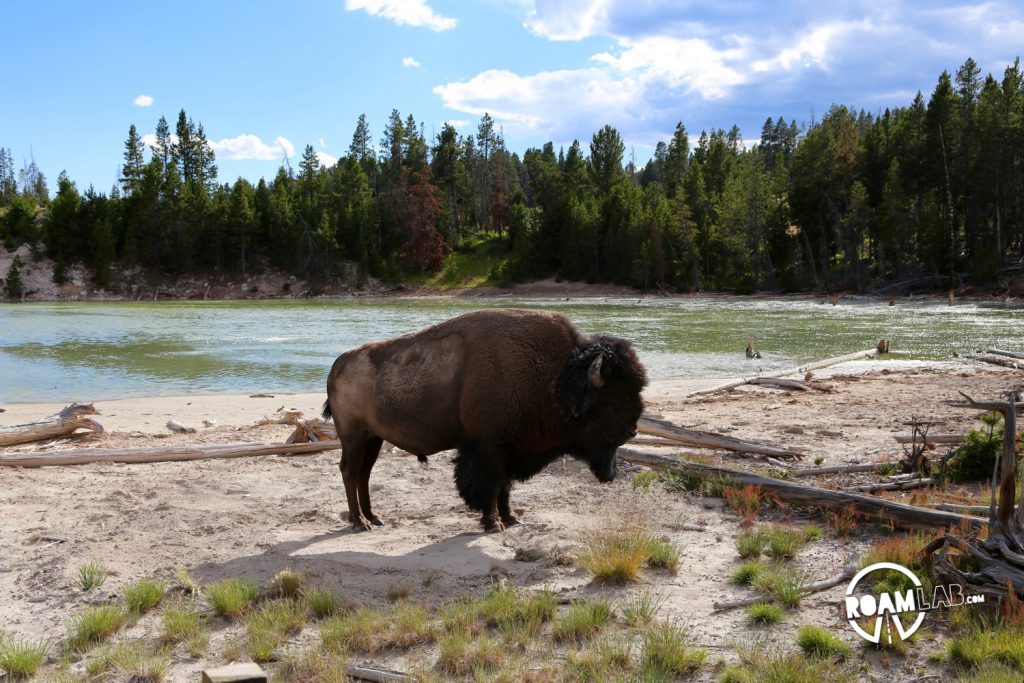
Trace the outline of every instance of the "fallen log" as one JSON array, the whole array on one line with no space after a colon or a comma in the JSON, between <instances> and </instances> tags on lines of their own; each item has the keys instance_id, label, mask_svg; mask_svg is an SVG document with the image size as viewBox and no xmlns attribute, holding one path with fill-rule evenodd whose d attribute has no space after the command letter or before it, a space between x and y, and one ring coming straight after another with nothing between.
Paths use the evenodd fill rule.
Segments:
<instances>
[{"instance_id":1,"label":"fallen log","mask_svg":"<svg viewBox=\"0 0 1024 683\"><path fill-rule=\"evenodd\" d=\"M77 449L53 452L46 455L32 454L0 456L0 467L14 467L33 468L63 465L79 465L97 462L126 463L131 464L265 456L270 455L307 455L340 448L340 441L331 441L302 444L255 444L247 443L215 446L193 447L174 447L150 449Z\"/></svg>"},{"instance_id":2,"label":"fallen log","mask_svg":"<svg viewBox=\"0 0 1024 683\"><path fill-rule=\"evenodd\" d=\"M408 675L400 673L350 665L346 665L346 672L349 677L355 680L368 681L374 683L401 683L414 681L415 679Z\"/></svg>"},{"instance_id":3,"label":"fallen log","mask_svg":"<svg viewBox=\"0 0 1024 683\"><path fill-rule=\"evenodd\" d=\"M939 434L935 435L926 435L923 440L927 444L959 444L964 440L964 436L956 434ZM896 442L902 444L910 444L915 443L915 438L914 436L900 435L895 435ZM919 443L922 439L919 435L916 440Z\"/></svg>"},{"instance_id":4,"label":"fallen log","mask_svg":"<svg viewBox=\"0 0 1024 683\"><path fill-rule=\"evenodd\" d=\"M884 483L871 484L856 486L845 490L864 492L889 491L907 490L919 488L927 486L932 486L935 482L930 478L921 478L919 479L907 479L899 481Z\"/></svg>"},{"instance_id":5,"label":"fallen log","mask_svg":"<svg viewBox=\"0 0 1024 683\"><path fill-rule=\"evenodd\" d=\"M1018 369L1024 364L1024 361L999 355L991 354L970 354L964 357L969 359L996 365Z\"/></svg>"},{"instance_id":6,"label":"fallen log","mask_svg":"<svg viewBox=\"0 0 1024 683\"><path fill-rule=\"evenodd\" d=\"M876 348L870 349L810 363L764 377L741 378L712 388L688 393L687 397L707 395L729 390L752 382L753 380L782 378L788 375L799 374L804 375L809 372L845 362L870 358L874 357L882 353L888 352L888 345L887 340L880 340Z\"/></svg>"},{"instance_id":7,"label":"fallen log","mask_svg":"<svg viewBox=\"0 0 1024 683\"><path fill-rule=\"evenodd\" d=\"M745 471L681 460L666 456L640 452L624 448L618 448L619 457L626 461L640 463L658 469L672 469L691 475L703 478L729 476L739 484L760 486L763 492L772 494L782 501L794 504L830 510L841 510L853 504L859 516L908 528L931 529L965 524L980 529L986 522L982 518L907 505L857 493L826 489L773 478Z\"/></svg>"},{"instance_id":8,"label":"fallen log","mask_svg":"<svg viewBox=\"0 0 1024 683\"><path fill-rule=\"evenodd\" d=\"M857 464L842 466L833 466L789 471L790 477L797 477L816 476L828 474L864 472L875 472L888 467L899 467L900 461L885 461L887 462Z\"/></svg>"},{"instance_id":9,"label":"fallen log","mask_svg":"<svg viewBox=\"0 0 1024 683\"><path fill-rule=\"evenodd\" d=\"M766 386L790 390L807 391L811 391L816 388L804 381L772 377L757 377L746 382L751 385Z\"/></svg>"},{"instance_id":10,"label":"fallen log","mask_svg":"<svg viewBox=\"0 0 1024 683\"><path fill-rule=\"evenodd\" d=\"M683 428L666 421L642 415L637 424L637 431L642 434L660 437L674 442L678 445L703 448L720 449L736 452L792 459L799 459L805 457L804 453L790 449L749 442L722 435Z\"/></svg>"},{"instance_id":11,"label":"fallen log","mask_svg":"<svg viewBox=\"0 0 1024 683\"><path fill-rule=\"evenodd\" d=\"M938 510L963 513L972 514L987 514L991 507L984 505L976 505L949 503L938 503L927 506Z\"/></svg>"},{"instance_id":12,"label":"fallen log","mask_svg":"<svg viewBox=\"0 0 1024 683\"><path fill-rule=\"evenodd\" d=\"M860 559L857 555L850 559L841 572L831 577L800 587L801 596L807 595L829 589L850 579L857 573ZM715 602L712 606L714 611L720 611L753 605L753 604L774 602L776 598L770 595L762 595L733 601Z\"/></svg>"},{"instance_id":13,"label":"fallen log","mask_svg":"<svg viewBox=\"0 0 1024 683\"><path fill-rule=\"evenodd\" d=\"M0 448L20 444L72 436L80 429L88 430L94 433L101 433L105 432L101 424L85 416L99 414L93 404L81 404L75 403L65 408L59 413L38 422L19 425L9 428L0 429Z\"/></svg>"},{"instance_id":14,"label":"fallen log","mask_svg":"<svg viewBox=\"0 0 1024 683\"><path fill-rule=\"evenodd\" d=\"M988 349L983 353L988 354L1002 356L1018 359L1024 359L1024 353L1017 352L1013 352L997 349Z\"/></svg>"}]
</instances>

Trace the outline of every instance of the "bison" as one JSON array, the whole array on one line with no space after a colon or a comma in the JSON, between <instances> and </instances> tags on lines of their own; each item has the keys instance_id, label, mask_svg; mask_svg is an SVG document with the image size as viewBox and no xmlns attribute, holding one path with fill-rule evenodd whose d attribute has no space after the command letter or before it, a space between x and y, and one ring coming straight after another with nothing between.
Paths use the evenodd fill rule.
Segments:
<instances>
[{"instance_id":1,"label":"bison","mask_svg":"<svg viewBox=\"0 0 1024 683\"><path fill-rule=\"evenodd\" d=\"M526 481L563 453L586 462L599 481L610 482L616 477L616 448L634 436L642 408L641 392L646 384L646 372L628 341L610 336L582 336L564 315L539 311L496 309L468 313L413 334L368 344L337 357L328 376L324 418L333 418L343 450L340 465L349 508L349 519L356 531L384 525L371 508L368 481L384 439L424 460L427 455L456 448L454 480L460 494L469 507L482 512L482 527L490 533L518 523L509 502L512 481Z\"/></svg>"}]
</instances>

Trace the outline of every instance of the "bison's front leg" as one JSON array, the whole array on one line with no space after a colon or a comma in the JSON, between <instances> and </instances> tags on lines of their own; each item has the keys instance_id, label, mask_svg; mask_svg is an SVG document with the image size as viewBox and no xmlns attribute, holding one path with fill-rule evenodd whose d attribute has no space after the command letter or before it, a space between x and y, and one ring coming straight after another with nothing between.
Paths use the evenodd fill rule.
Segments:
<instances>
[{"instance_id":1,"label":"bison's front leg","mask_svg":"<svg viewBox=\"0 0 1024 683\"><path fill-rule=\"evenodd\" d=\"M500 531L504 528L499 518L499 497L507 480L501 462L500 455L490 450L467 446L462 446L455 460L455 482L460 495L469 507L482 512L481 523L487 533Z\"/></svg>"},{"instance_id":2,"label":"bison's front leg","mask_svg":"<svg viewBox=\"0 0 1024 683\"><path fill-rule=\"evenodd\" d=\"M501 522L504 527L510 527L521 523L521 520L514 514L510 505L510 494L512 486L512 482L508 481L499 492L497 500L497 511L500 517Z\"/></svg>"},{"instance_id":3,"label":"bison's front leg","mask_svg":"<svg viewBox=\"0 0 1024 683\"><path fill-rule=\"evenodd\" d=\"M364 441L353 441L343 444L342 455L339 466L343 478L349 510L349 520L355 531L368 531L372 529L370 523L361 511L359 501L359 489L363 473Z\"/></svg>"}]
</instances>

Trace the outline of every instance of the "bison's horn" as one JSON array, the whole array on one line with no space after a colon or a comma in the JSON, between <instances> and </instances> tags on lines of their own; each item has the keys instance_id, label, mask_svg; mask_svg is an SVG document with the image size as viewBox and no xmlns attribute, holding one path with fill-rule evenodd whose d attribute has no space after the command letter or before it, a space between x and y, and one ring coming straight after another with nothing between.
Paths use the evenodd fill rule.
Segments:
<instances>
[{"instance_id":1,"label":"bison's horn","mask_svg":"<svg viewBox=\"0 0 1024 683\"><path fill-rule=\"evenodd\" d=\"M599 388L603 386L604 380L601 375L601 371L603 359L603 355L598 355L592 363L589 369L588 374L590 382L595 388Z\"/></svg>"}]
</instances>

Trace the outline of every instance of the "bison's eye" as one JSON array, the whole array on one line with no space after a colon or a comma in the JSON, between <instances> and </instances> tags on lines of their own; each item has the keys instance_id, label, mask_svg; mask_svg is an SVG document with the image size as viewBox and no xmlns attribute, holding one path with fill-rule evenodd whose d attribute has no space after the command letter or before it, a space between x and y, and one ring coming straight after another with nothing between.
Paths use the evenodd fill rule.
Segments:
<instances>
[{"instance_id":1,"label":"bison's eye","mask_svg":"<svg viewBox=\"0 0 1024 683\"><path fill-rule=\"evenodd\" d=\"M638 433L636 429L632 429L629 433L629 439L635 438L636 437Z\"/></svg>"}]
</instances>

